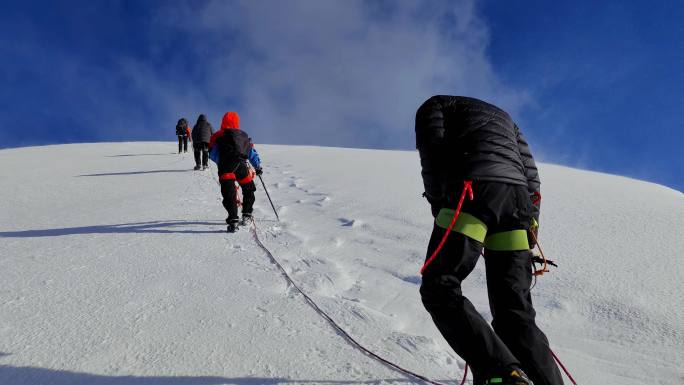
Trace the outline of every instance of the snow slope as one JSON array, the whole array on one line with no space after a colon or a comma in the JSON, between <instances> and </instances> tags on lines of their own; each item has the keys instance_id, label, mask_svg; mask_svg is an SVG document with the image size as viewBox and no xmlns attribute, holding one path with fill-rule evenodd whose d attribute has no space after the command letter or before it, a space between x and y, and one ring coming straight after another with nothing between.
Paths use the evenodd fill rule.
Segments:
<instances>
[{"instance_id":1,"label":"snow slope","mask_svg":"<svg viewBox=\"0 0 684 385\"><path fill-rule=\"evenodd\" d=\"M219 384L406 384L421 383L379 364L350 346L289 287L247 230L224 234L225 213L213 172L192 172L192 154L178 155L172 142L84 144L0 150L0 384L98 384L212 385ZM300 286L354 337L384 357L437 381L453 384L461 380L464 363L445 344L419 301L419 273L431 227L430 211L422 198L418 159L413 152L260 145L267 186L283 221L277 223L260 185L255 210L260 237ZM684 308L683 304L684 196L678 191L636 180L544 164L540 166L543 194L541 241L545 251L561 267L540 279L533 292L540 323L557 353L581 385L684 384ZM483 270L480 264L465 283L464 292L489 320Z\"/></svg>"}]
</instances>

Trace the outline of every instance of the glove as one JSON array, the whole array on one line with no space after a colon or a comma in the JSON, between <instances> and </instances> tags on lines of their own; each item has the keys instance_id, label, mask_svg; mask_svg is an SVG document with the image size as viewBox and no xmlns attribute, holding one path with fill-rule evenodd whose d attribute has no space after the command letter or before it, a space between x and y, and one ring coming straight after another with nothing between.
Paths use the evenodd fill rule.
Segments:
<instances>
[{"instance_id":1,"label":"glove","mask_svg":"<svg viewBox=\"0 0 684 385\"><path fill-rule=\"evenodd\" d=\"M262 175L263 171L261 167L257 168L255 170L257 176L258 176Z\"/></svg>"}]
</instances>

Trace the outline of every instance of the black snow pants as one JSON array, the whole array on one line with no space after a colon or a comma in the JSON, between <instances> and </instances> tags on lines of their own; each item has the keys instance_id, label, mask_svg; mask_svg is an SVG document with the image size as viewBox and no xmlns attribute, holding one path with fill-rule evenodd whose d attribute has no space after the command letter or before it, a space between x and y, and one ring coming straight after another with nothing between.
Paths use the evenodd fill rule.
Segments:
<instances>
[{"instance_id":1,"label":"black snow pants","mask_svg":"<svg viewBox=\"0 0 684 385\"><path fill-rule=\"evenodd\" d=\"M181 152L187 152L187 148L188 138L189 137L185 136L178 135L178 151L179 155Z\"/></svg>"},{"instance_id":2,"label":"black snow pants","mask_svg":"<svg viewBox=\"0 0 684 385\"><path fill-rule=\"evenodd\" d=\"M237 189L236 182L242 190L242 215L251 215L253 211L253 205L255 201L255 196L256 186L249 176L249 167L243 162L233 171L234 179L223 179L219 173L221 187L221 191L223 198L222 204L228 213L227 223L238 221Z\"/></svg>"},{"instance_id":3,"label":"black snow pants","mask_svg":"<svg viewBox=\"0 0 684 385\"><path fill-rule=\"evenodd\" d=\"M503 251L484 250L484 257L489 303L493 319L491 328L469 300L462 294L461 283L473 270L484 246L481 242L453 230L438 255L424 272L420 290L422 301L442 335L457 354L467 361L472 368L476 385L482 384L487 375L498 373L513 366L521 367L536 385L562 385L563 381L551 354L548 341L544 333L537 327L530 292L532 276L531 250ZM526 187L494 182L473 182L474 201L466 199L461 210L486 223L488 235L513 230L529 229L530 219L530 201ZM439 244L446 230L435 224L427 251L428 258ZM447 205L455 207L454 201Z\"/></svg>"},{"instance_id":4,"label":"black snow pants","mask_svg":"<svg viewBox=\"0 0 684 385\"><path fill-rule=\"evenodd\" d=\"M201 142L199 143L195 142L193 146L194 151L194 155L195 161L197 166L208 166L208 143Z\"/></svg>"}]
</instances>

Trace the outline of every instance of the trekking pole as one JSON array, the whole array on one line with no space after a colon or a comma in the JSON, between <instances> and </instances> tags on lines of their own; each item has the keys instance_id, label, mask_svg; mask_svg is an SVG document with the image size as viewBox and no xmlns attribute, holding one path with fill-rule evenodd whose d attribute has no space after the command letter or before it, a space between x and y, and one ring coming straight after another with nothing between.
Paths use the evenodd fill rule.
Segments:
<instances>
[{"instance_id":1,"label":"trekking pole","mask_svg":"<svg viewBox=\"0 0 684 385\"><path fill-rule=\"evenodd\" d=\"M261 175L258 175L269 201L273 209L275 215L278 221L279 221L279 217L272 201L266 187Z\"/></svg>"}]
</instances>

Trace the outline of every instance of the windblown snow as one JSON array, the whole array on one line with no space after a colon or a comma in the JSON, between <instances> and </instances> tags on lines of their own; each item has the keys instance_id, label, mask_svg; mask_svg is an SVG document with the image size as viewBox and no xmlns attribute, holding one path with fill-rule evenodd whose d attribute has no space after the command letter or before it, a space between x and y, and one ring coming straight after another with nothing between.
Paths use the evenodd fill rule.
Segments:
<instances>
[{"instance_id":1,"label":"windblown snow","mask_svg":"<svg viewBox=\"0 0 684 385\"><path fill-rule=\"evenodd\" d=\"M227 235L215 171L192 171L193 156L175 154L175 142L64 145L3 150L0 154L0 385L103 385L108 384L201 385L238 384L421 384L418 380L392 370L352 347L289 286L246 228ZM258 148L264 163L264 180L282 221L277 222L260 184L255 209L258 235L300 287L357 340L380 355L412 371L444 384L459 384L466 364L449 349L419 301L420 270L432 222L422 191L417 153L411 152L265 145ZM552 347L580 385L684 384L684 260L684 194L666 187L626 178L544 164L540 166L543 197L540 238L545 253L560 265L539 279L533 291L539 325L548 334ZM464 292L489 320L484 270L481 263L465 283Z\"/></svg>"}]
</instances>

